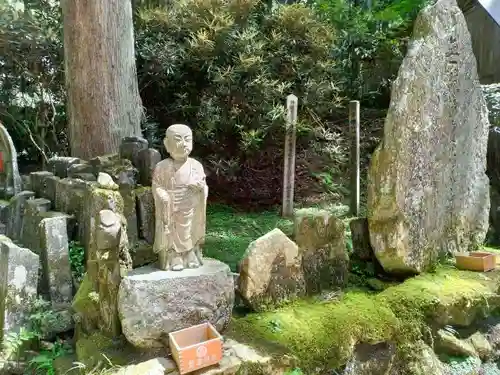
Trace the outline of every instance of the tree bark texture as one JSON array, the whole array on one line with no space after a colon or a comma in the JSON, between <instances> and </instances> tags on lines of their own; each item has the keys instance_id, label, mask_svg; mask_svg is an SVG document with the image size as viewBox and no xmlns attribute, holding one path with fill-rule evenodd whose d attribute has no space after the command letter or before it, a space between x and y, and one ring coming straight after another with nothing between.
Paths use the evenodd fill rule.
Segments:
<instances>
[{"instance_id":1,"label":"tree bark texture","mask_svg":"<svg viewBox=\"0 0 500 375\"><path fill-rule=\"evenodd\" d=\"M122 138L128 136L141 136L140 122L144 113L138 87L135 59L132 11L131 0L61 0L64 22L64 49L66 85L68 93L68 104L69 134L72 156L88 159L97 156L117 152Z\"/></svg>"}]
</instances>

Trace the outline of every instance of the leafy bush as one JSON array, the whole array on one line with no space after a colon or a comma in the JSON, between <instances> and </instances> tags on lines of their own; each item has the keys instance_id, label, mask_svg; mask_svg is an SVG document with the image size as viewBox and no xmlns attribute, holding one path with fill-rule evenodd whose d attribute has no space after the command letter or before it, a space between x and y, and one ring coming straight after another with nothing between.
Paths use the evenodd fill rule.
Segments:
<instances>
[{"instance_id":1,"label":"leafy bush","mask_svg":"<svg viewBox=\"0 0 500 375\"><path fill-rule=\"evenodd\" d=\"M66 142L65 129L65 96L63 68L62 24L59 3L49 0L33 0L14 3L0 2L0 120L10 132L19 151L31 161L39 162L42 156L50 157L50 153L60 153L65 151Z\"/></svg>"},{"instance_id":2,"label":"leafy bush","mask_svg":"<svg viewBox=\"0 0 500 375\"><path fill-rule=\"evenodd\" d=\"M313 10L305 5L272 5L256 0L187 0L173 3L167 8L143 9L138 13L136 29L136 48L139 80L144 103L152 117L161 124L156 135L158 141L167 126L177 122L188 123L195 131L195 153L201 156L211 175L212 194L229 197L232 202L252 200L272 204L281 199L282 166L286 108L286 96L292 92L299 97L298 150L312 149L310 143L314 140L316 147L310 158L319 158L322 153L342 162L341 139L325 125L338 108L340 101L339 88L336 84L338 72L331 54L335 39L333 29L319 19ZM318 146L317 140L325 141Z\"/></svg>"},{"instance_id":3,"label":"leafy bush","mask_svg":"<svg viewBox=\"0 0 500 375\"><path fill-rule=\"evenodd\" d=\"M490 125L498 127L500 126L500 84L491 84L487 85L482 85L482 89L488 108Z\"/></svg>"},{"instance_id":4,"label":"leafy bush","mask_svg":"<svg viewBox=\"0 0 500 375\"><path fill-rule=\"evenodd\" d=\"M429 0L387 0L371 1L372 5L369 9L366 5L367 1L345 0L309 0L310 5L315 9L340 33L338 47L334 51L335 57L344 72L346 94L352 98L362 100L364 106L387 108L389 100L391 84L397 73L406 51L407 42L412 31L413 22L421 9Z\"/></svg>"}]
</instances>

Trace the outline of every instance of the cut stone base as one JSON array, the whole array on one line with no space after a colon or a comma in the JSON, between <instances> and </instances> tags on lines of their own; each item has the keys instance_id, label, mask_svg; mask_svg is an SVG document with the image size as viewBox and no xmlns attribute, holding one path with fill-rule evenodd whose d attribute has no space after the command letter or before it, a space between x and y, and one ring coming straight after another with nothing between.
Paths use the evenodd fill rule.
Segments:
<instances>
[{"instance_id":1,"label":"cut stone base","mask_svg":"<svg viewBox=\"0 0 500 375\"><path fill-rule=\"evenodd\" d=\"M148 348L163 347L168 345L168 333L209 321L220 333L226 328L230 321L235 296L233 276L228 265L213 259L204 259L204 265L196 269L187 269L179 272L173 271L163 271L151 266L142 267L132 270L123 279L120 286L118 300L118 306L121 323L124 335L131 344L139 348Z\"/></svg>"}]
</instances>

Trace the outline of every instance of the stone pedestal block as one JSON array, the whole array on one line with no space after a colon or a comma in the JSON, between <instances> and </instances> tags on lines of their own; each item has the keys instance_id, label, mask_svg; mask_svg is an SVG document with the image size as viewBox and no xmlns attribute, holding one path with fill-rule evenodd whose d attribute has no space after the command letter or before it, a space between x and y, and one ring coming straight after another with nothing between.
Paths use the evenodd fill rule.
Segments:
<instances>
[{"instance_id":1,"label":"stone pedestal block","mask_svg":"<svg viewBox=\"0 0 500 375\"><path fill-rule=\"evenodd\" d=\"M202 267L195 269L186 269L182 271L163 271L151 266L142 267L132 270L123 279L120 285L118 299L118 307L123 333L129 342L139 348L148 348L163 347L167 344L165 340L169 333L208 321L221 333L230 322L234 301L234 281L228 265L213 259L205 259Z\"/></svg>"}]
</instances>

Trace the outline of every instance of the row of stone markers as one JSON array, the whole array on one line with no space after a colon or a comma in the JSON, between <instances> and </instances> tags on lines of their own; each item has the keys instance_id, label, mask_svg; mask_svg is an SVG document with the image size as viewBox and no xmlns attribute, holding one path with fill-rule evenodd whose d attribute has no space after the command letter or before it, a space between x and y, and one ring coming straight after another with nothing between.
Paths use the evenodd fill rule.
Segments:
<instances>
[{"instance_id":1,"label":"row of stone markers","mask_svg":"<svg viewBox=\"0 0 500 375\"><path fill-rule=\"evenodd\" d=\"M99 172L110 176L109 183L105 188L119 191L123 202L123 213L127 220L127 233L130 244L136 251L135 266L146 264L154 261L154 257L150 250L153 242L155 225L154 216L154 204L151 189L152 172L155 166L161 159L161 155L157 150L148 148L148 143L145 139L136 137L124 138L120 148L120 153L97 157L89 161L68 157L58 157L50 159L48 163L48 171L31 172L31 189L36 196L50 200L54 209L72 215L76 224L72 238L81 242L84 247L88 249L90 232L88 216L92 205L87 201L92 196L88 194L96 189Z\"/></svg>"},{"instance_id":2,"label":"row of stone markers","mask_svg":"<svg viewBox=\"0 0 500 375\"><path fill-rule=\"evenodd\" d=\"M98 252L99 244L95 235L101 211L109 209L127 218L123 226L126 243L134 247L133 256L134 267L156 261L151 247L154 237L154 203L150 188L153 168L161 158L159 151L148 148L148 142L141 138L125 138L120 147L120 154L105 156L86 161L70 157L55 157L49 160L47 171L32 172L22 185L17 184L15 189L11 171L3 180L6 184L3 197L10 200L0 200L0 242L2 275L9 275L0 279L0 297L0 310L5 312L5 318L0 324L0 339L9 332L17 330L28 313L31 300L40 297L51 302L53 310L64 315L57 333L73 328L70 310L71 303L81 281L73 277L70 264L69 243L74 240L81 242L87 253L87 258ZM15 155L15 149L9 148L9 155ZM6 147L0 147L1 152Z\"/></svg>"}]
</instances>

